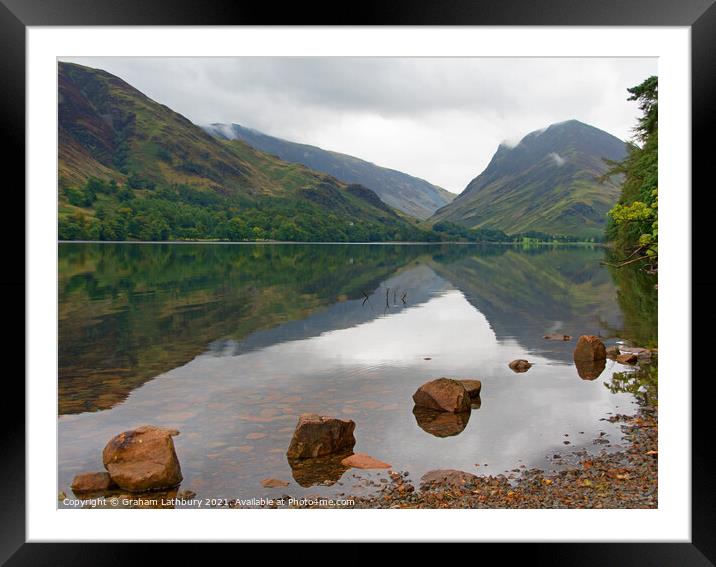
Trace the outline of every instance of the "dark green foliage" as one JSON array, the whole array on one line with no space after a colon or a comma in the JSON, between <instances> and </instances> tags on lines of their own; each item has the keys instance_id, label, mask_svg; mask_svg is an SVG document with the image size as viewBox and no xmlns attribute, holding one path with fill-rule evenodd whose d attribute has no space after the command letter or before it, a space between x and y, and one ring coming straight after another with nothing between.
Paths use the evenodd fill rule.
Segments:
<instances>
[{"instance_id":1,"label":"dark green foliage","mask_svg":"<svg viewBox=\"0 0 716 567\"><path fill-rule=\"evenodd\" d=\"M316 203L310 198L267 197L257 202L183 185L177 185L170 188L162 187L149 194L143 194L125 187L119 188L114 195L108 195L95 209L95 217L64 215L60 216L60 239L66 240L205 240L247 241L260 240L336 242L414 241L434 241L440 239L433 233L419 228L394 215L381 221L362 218L360 214L338 189L331 188L327 196L314 187L309 192L322 202ZM327 214L323 208L325 199L333 199L331 212ZM81 206L88 206L85 193L77 189L77 193L83 200Z\"/></svg>"},{"instance_id":2,"label":"dark green foliage","mask_svg":"<svg viewBox=\"0 0 716 567\"><path fill-rule=\"evenodd\" d=\"M617 204L609 213L610 221L607 230L607 237L614 242L624 257L643 257L651 259L651 265L655 265L658 254L658 79L653 75L639 85L628 90L631 95L628 99L638 101L642 114L635 129L635 138L641 145L631 144L626 159L618 162L610 162L611 168L606 175L623 175L622 193Z\"/></svg>"},{"instance_id":3,"label":"dark green foliage","mask_svg":"<svg viewBox=\"0 0 716 567\"><path fill-rule=\"evenodd\" d=\"M449 221L441 221L433 224L433 230L443 236L448 240L455 241L482 242L522 242L526 241L549 242L583 242L588 239L575 236L571 236L556 234L551 234L535 231L530 231L509 235L500 230L483 228L479 229L470 229ZM592 237L591 242L599 241Z\"/></svg>"}]
</instances>

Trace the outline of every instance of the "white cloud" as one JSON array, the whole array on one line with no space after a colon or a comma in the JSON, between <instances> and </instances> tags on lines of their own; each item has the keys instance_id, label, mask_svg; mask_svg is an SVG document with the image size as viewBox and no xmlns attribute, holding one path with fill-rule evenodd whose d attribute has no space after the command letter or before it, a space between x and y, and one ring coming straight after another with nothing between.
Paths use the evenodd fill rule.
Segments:
<instances>
[{"instance_id":1,"label":"white cloud","mask_svg":"<svg viewBox=\"0 0 716 567\"><path fill-rule=\"evenodd\" d=\"M420 177L458 193L486 166L501 141L518 142L525 134L553 123L575 118L627 140L639 113L636 103L627 101L627 90L657 71L656 58L434 58L98 58L86 57L66 59L113 72L153 99L172 108L198 124L233 122L276 136L349 154Z\"/></svg>"},{"instance_id":2,"label":"white cloud","mask_svg":"<svg viewBox=\"0 0 716 567\"><path fill-rule=\"evenodd\" d=\"M566 163L566 160L559 155L558 153L553 152L549 154L549 157L552 158L555 163L558 167L560 167Z\"/></svg>"}]
</instances>

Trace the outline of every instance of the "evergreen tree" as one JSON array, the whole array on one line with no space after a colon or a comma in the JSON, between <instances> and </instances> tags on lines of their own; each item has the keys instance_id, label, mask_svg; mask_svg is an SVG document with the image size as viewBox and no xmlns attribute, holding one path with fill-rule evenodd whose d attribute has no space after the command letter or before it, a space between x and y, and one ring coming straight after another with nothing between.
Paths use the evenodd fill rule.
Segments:
<instances>
[{"instance_id":1,"label":"evergreen tree","mask_svg":"<svg viewBox=\"0 0 716 567\"><path fill-rule=\"evenodd\" d=\"M629 263L645 259L650 260L648 266L655 270L658 258L658 77L651 76L639 85L628 89L631 96L627 100L638 101L642 114L635 129L634 142L630 144L627 157L621 162L612 162L607 176L620 174L624 176L621 195L619 201L609 213L610 218L607 233L608 239L614 242L618 250Z\"/></svg>"}]
</instances>

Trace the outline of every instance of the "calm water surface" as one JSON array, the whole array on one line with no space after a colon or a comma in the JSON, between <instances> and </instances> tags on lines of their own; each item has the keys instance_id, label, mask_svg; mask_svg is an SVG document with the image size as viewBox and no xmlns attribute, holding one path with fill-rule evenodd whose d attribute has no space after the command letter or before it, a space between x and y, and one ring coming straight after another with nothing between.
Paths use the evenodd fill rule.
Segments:
<instances>
[{"instance_id":1,"label":"calm water surface","mask_svg":"<svg viewBox=\"0 0 716 567\"><path fill-rule=\"evenodd\" d=\"M656 323L621 311L628 285L617 286L603 265L603 249L578 247L525 249L466 245L318 245L59 244L59 489L68 492L74 474L102 469L101 450L114 434L148 423L180 429L175 442L184 477L181 489L192 489L199 497L234 498L325 495L356 491L354 475L373 479L383 473L336 469L330 473L292 468L285 455L298 416L309 411L355 420L356 452L365 452L418 479L426 470L452 468L480 474L498 474L521 466L551 470L556 452L617 450L621 440L620 427L600 418L633 411L633 394L610 392L612 375L626 368L609 360L604 368L581 378L571 359L574 343L543 340L545 333L600 334L608 345L627 337L646 344L655 337ZM442 416L438 423L413 412L412 394L424 382L442 376L482 380L481 406L462 416ZM527 373L515 374L506 365L515 358L526 358L535 364ZM291 481L285 489L264 489L259 481L271 477ZM610 445L592 443L600 434Z\"/></svg>"}]
</instances>

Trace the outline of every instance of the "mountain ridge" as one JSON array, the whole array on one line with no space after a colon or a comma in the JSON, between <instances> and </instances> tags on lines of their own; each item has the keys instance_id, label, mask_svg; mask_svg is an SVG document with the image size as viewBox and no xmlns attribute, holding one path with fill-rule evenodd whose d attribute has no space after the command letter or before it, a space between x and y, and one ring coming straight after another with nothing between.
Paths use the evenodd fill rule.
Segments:
<instances>
[{"instance_id":1,"label":"mountain ridge","mask_svg":"<svg viewBox=\"0 0 716 567\"><path fill-rule=\"evenodd\" d=\"M449 204L441 208L429 219L432 223L448 221L473 229L484 228L503 230L509 234L532 231L589 238L602 237L606 225L607 213L619 197L619 185L612 180L597 181L609 169L604 159L616 161L623 159L626 154L626 143L614 136L577 120L567 120L527 134L515 145L500 144L486 168L467 185L464 191Z\"/></svg>"},{"instance_id":2,"label":"mountain ridge","mask_svg":"<svg viewBox=\"0 0 716 567\"><path fill-rule=\"evenodd\" d=\"M410 215L423 220L430 216L439 208L450 202L456 195L421 178L413 176L392 168L384 167L351 155L324 149L318 146L291 141L264 133L258 130L233 123L213 123L201 127L206 131L217 138L242 140L257 149L274 155L286 161L302 164L314 170L329 174L346 183L362 185L371 189L387 204Z\"/></svg>"}]
</instances>

